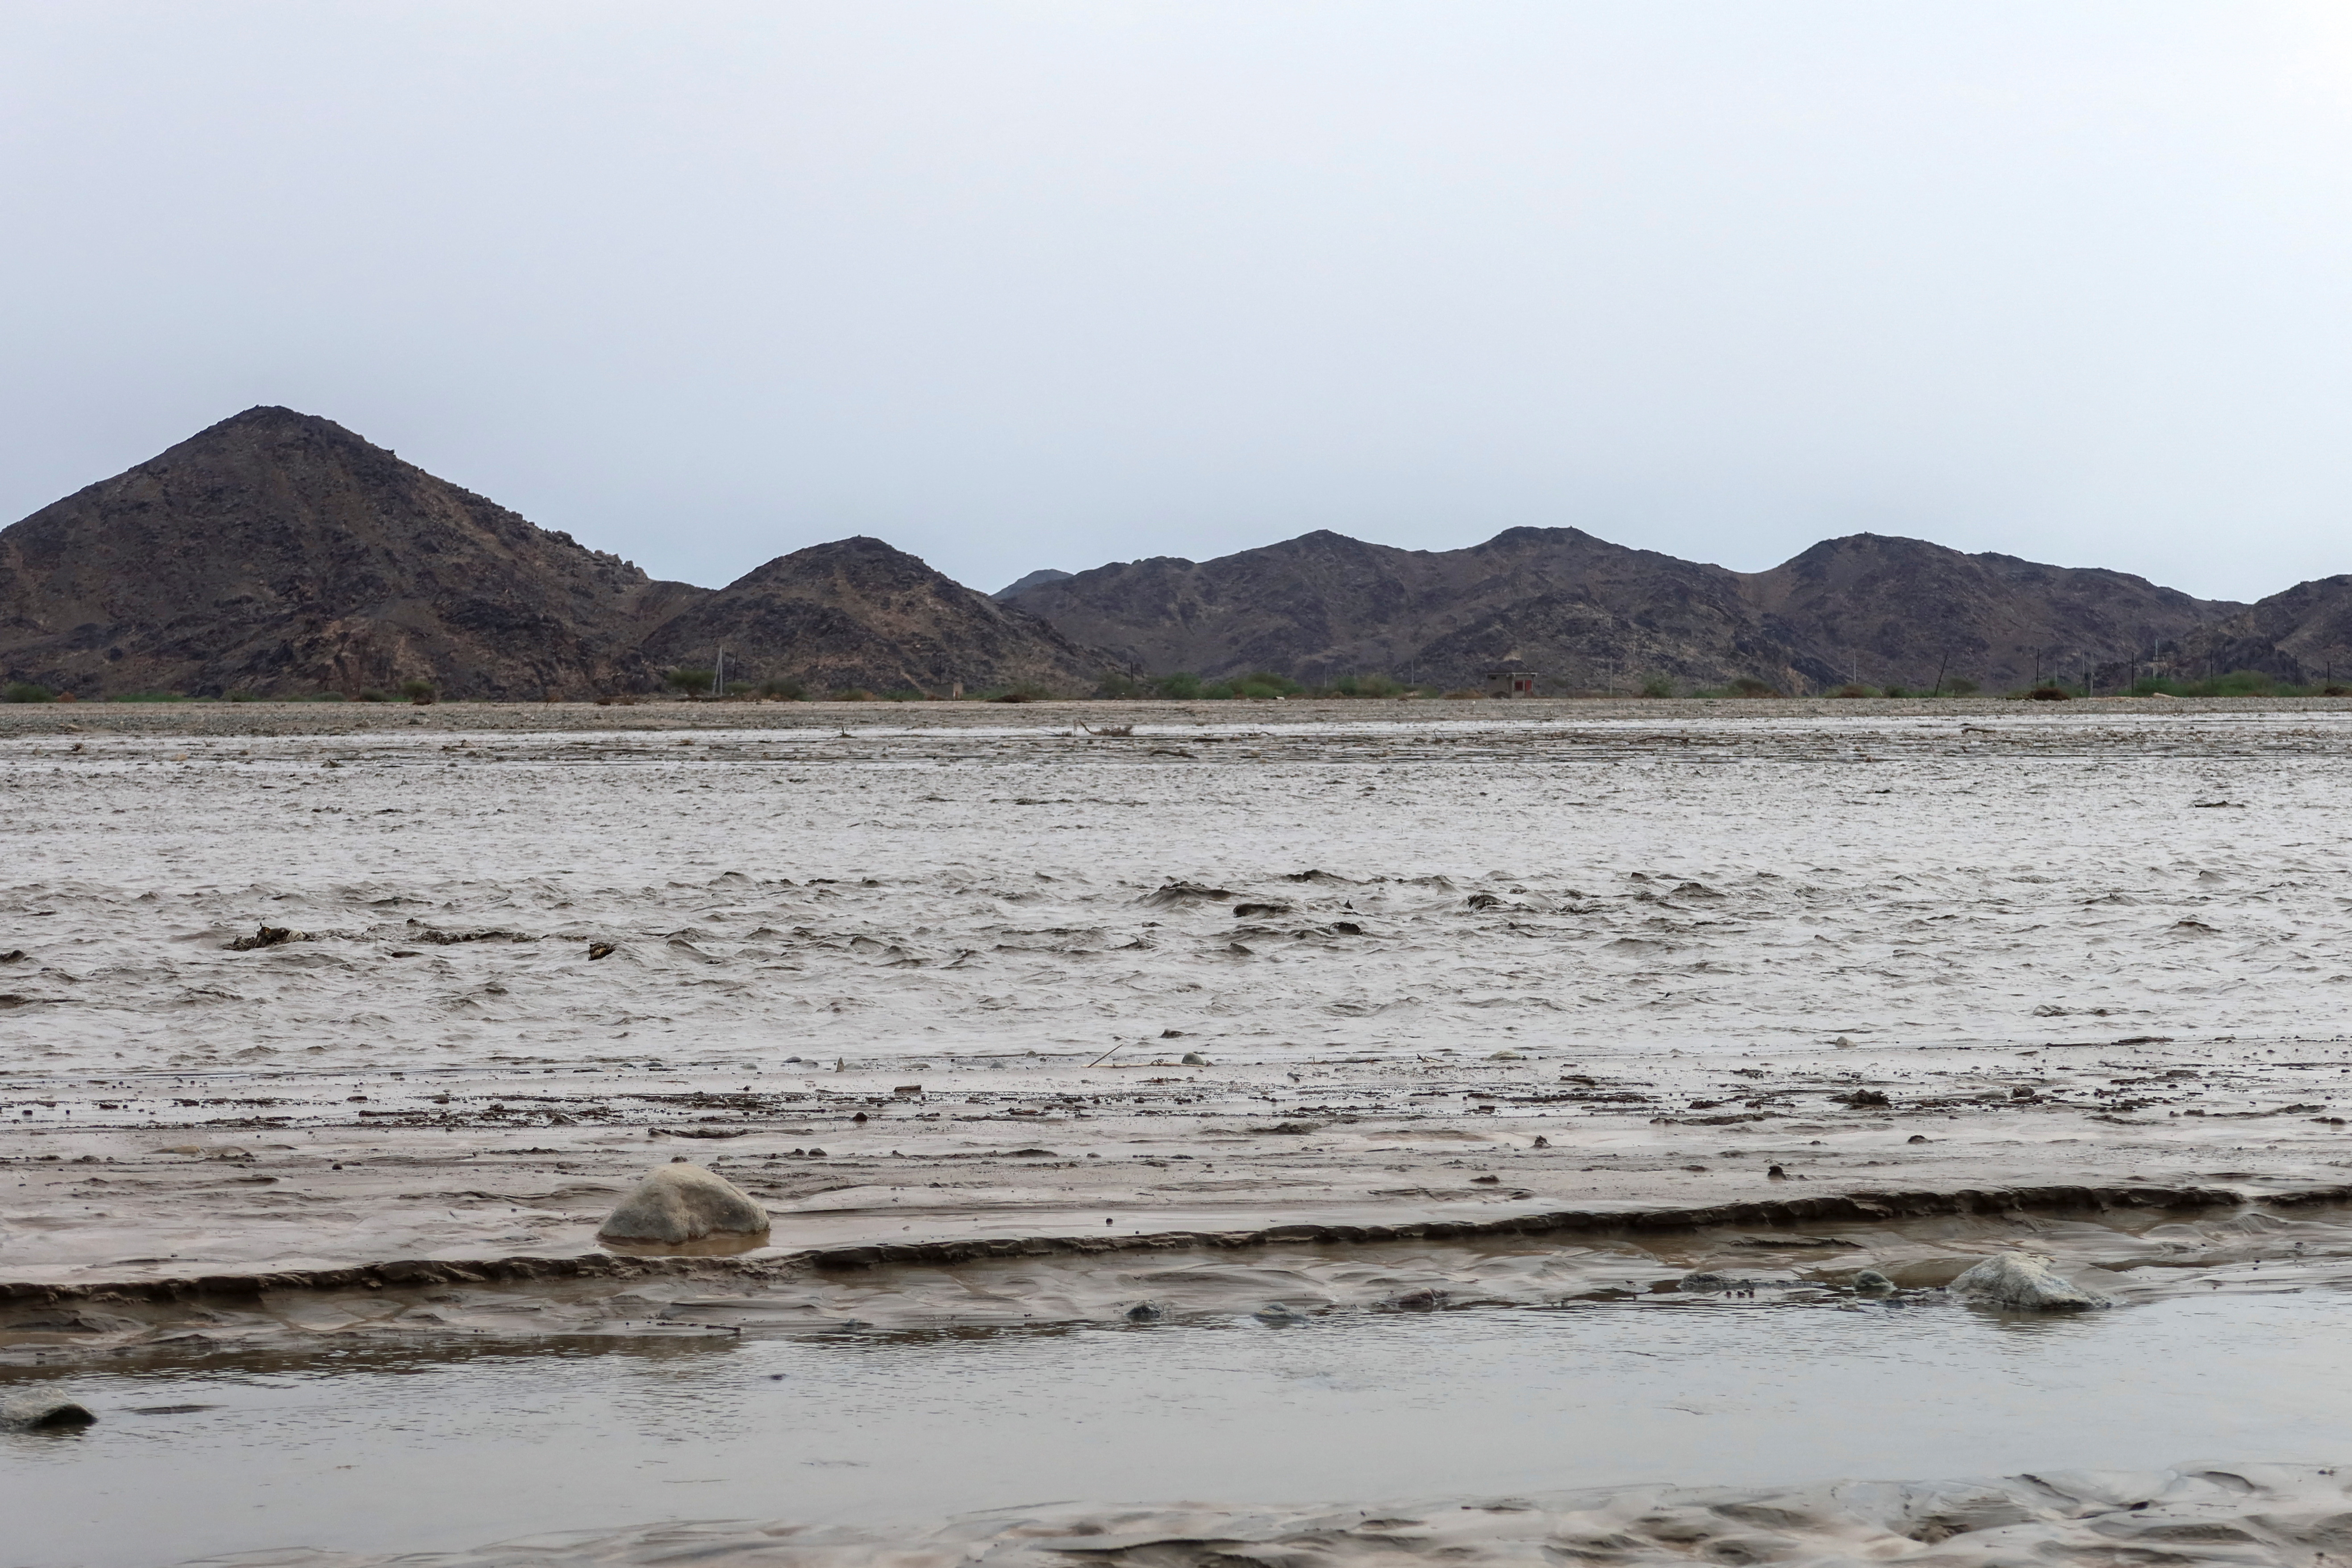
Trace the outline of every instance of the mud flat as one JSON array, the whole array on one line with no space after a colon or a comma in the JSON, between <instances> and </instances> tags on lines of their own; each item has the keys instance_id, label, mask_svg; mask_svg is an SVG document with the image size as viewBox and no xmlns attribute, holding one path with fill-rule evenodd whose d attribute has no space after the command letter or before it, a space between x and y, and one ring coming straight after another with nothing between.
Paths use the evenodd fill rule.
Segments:
<instances>
[{"instance_id":1,"label":"mud flat","mask_svg":"<svg viewBox=\"0 0 2352 1568\"><path fill-rule=\"evenodd\" d=\"M1734 1249L1736 1234L1849 1242L1908 1222L1983 1226L1914 1258L1892 1240L1793 1257L1827 1289L1865 1258L1927 1269L2074 1226L2300 1223L2347 1191L2352 706L2312 704L1452 704L403 709L325 705L0 710L0 793L12 849L0 894L0 1380L79 1376L117 1356L407 1350L434 1335L644 1334L733 1342L761 1311L823 1334L849 1321L942 1333L1100 1322L1161 1298L1175 1315L1252 1311L1265 1258L1353 1242L1295 1265L1309 1310L1372 1311L1419 1289L1525 1307L1656 1287ZM685 1156L718 1170L770 1208L768 1246L730 1257L630 1257L595 1246L596 1223L648 1166ZM1535 1261L1472 1266L1412 1251L1459 1241ZM1243 1262L1239 1285L1142 1278ZM687 1302L758 1297L704 1323ZM1674 1481L1724 1479L1699 1450ZM1911 1475L1992 1473L1958 1458ZM2086 1437L2060 1460L2115 1463ZM1141 1471L1125 1498L1171 1496Z\"/></svg>"}]
</instances>

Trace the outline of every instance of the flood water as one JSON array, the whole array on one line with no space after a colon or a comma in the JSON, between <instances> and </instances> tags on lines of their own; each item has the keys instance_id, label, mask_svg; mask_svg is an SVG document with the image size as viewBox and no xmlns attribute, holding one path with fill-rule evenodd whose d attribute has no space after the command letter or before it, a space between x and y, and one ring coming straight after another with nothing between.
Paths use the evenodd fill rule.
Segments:
<instances>
[{"instance_id":1,"label":"flood water","mask_svg":"<svg viewBox=\"0 0 2352 1568\"><path fill-rule=\"evenodd\" d=\"M136 1568L221 1552L297 1546L372 1552L457 1549L538 1531L720 1517L880 1523L1065 1500L1339 1500L1528 1490L1649 1480L1736 1484L1846 1476L1928 1478L2218 1458L2327 1461L2352 1454L2352 1365L2344 1328L2352 1296L2326 1289L2168 1299L2079 1317L2028 1319L1979 1312L1929 1294L1906 1305L1729 1300L1595 1303L1558 1310L1335 1314L1277 1329L1249 1321L890 1337L598 1339L551 1348L470 1343L123 1361L55 1377L100 1417L84 1432L0 1435L0 1549L11 1568ZM37 1373L5 1379L0 1394L39 1385Z\"/></svg>"}]
</instances>

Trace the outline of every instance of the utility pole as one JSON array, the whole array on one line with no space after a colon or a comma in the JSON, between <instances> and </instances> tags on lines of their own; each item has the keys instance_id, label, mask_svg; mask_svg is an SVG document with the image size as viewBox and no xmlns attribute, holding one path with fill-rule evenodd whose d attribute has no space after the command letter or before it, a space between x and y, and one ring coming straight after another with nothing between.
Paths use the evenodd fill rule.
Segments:
<instances>
[{"instance_id":1,"label":"utility pole","mask_svg":"<svg viewBox=\"0 0 2352 1568\"><path fill-rule=\"evenodd\" d=\"M726 655L722 646L717 652L713 675L712 692L713 697L723 695L724 690Z\"/></svg>"}]
</instances>

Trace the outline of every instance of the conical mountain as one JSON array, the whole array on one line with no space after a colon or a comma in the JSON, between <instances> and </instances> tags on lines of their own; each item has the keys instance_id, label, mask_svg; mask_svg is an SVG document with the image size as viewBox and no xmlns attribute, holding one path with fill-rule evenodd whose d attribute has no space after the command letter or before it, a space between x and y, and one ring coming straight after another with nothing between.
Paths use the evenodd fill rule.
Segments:
<instances>
[{"instance_id":1,"label":"conical mountain","mask_svg":"<svg viewBox=\"0 0 2352 1568\"><path fill-rule=\"evenodd\" d=\"M635 642L660 616L706 590L655 582L630 563L590 549L425 471L327 419L266 405L232 416L122 474L91 486L0 531L0 675L93 696L149 690L290 697L336 691L351 697L422 677L453 698L583 697L650 680Z\"/></svg>"},{"instance_id":2,"label":"conical mountain","mask_svg":"<svg viewBox=\"0 0 2352 1568\"><path fill-rule=\"evenodd\" d=\"M1072 640L1036 616L955 583L915 557L874 538L856 537L811 547L777 558L674 615L646 639L644 652L656 662L673 667L709 668L723 648L730 671L751 680L792 680L817 692L862 688L878 694L914 690L933 697L1022 688L1070 696L1091 692L1116 659Z\"/></svg>"}]
</instances>

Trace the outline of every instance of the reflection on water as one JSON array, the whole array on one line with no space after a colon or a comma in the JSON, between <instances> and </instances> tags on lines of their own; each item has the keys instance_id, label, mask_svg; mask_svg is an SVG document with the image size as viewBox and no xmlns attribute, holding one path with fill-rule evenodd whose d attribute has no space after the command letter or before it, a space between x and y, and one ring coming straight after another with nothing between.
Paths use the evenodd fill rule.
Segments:
<instances>
[{"instance_id":1,"label":"reflection on water","mask_svg":"<svg viewBox=\"0 0 2352 1568\"><path fill-rule=\"evenodd\" d=\"M1945 1305L1805 1307L1757 1300L1328 1318L1276 1331L1244 1319L1190 1325L874 1338L584 1340L525 1352L474 1343L217 1355L67 1373L58 1379L102 1417L81 1435L0 1436L0 1503L11 1564L150 1564L216 1552L295 1544L371 1551L449 1549L537 1531L724 1516L884 1522L1052 1499L1357 1499L1667 1480L1728 1484L1839 1475L1948 1476L2065 1467L2159 1465L2198 1455L2323 1459L2352 1452L2342 1295L2319 1292L2165 1300L2095 1316L2021 1321Z\"/></svg>"}]
</instances>

